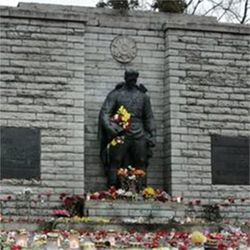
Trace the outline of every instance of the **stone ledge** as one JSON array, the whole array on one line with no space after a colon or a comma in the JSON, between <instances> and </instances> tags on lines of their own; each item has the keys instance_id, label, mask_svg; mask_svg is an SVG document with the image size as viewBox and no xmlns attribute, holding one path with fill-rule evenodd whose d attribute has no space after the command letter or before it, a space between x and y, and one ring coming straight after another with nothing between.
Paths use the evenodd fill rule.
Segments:
<instances>
[{"instance_id":1,"label":"stone ledge","mask_svg":"<svg viewBox=\"0 0 250 250\"><path fill-rule=\"evenodd\" d=\"M18 7L23 9L47 11L54 11L56 10L60 12L75 12L83 14L98 16L105 16L108 18L112 17L117 16L121 19L126 19L132 17L136 17L139 21L141 18L145 18L151 21L160 21L164 20L168 22L172 19L177 19L182 22L186 22L186 20L191 20L196 21L200 23L210 23L212 22L217 23L216 17L208 16L203 16L183 14L170 13L158 12L150 11L130 10L123 14L118 10L111 9L107 8L100 8L92 7L63 5L55 4L30 3L23 2L19 2Z\"/></svg>"},{"instance_id":2,"label":"stone ledge","mask_svg":"<svg viewBox=\"0 0 250 250\"><path fill-rule=\"evenodd\" d=\"M163 29L164 31L171 30L175 30L192 31L211 32L229 33L245 35L250 35L250 27L247 25L236 24L232 24L222 23L224 24L219 23L213 24L215 23L209 24L190 23L184 24L171 24L167 23L163 25Z\"/></svg>"},{"instance_id":3,"label":"stone ledge","mask_svg":"<svg viewBox=\"0 0 250 250\"><path fill-rule=\"evenodd\" d=\"M137 232L141 232L147 230L145 231L153 232L161 230L169 231L174 229L178 231L192 232L195 231L203 231L205 227L206 229L209 228L211 232L212 231L219 231L221 225L214 223L198 224L192 223L188 224L170 223L111 223L107 224L89 223L72 223L66 224L61 223L57 224L56 228L60 230L68 230L72 229L81 231L84 230L90 231L103 230L110 230L118 232L124 231L128 231L136 229ZM248 230L248 228L244 228L244 232Z\"/></svg>"},{"instance_id":4,"label":"stone ledge","mask_svg":"<svg viewBox=\"0 0 250 250\"><path fill-rule=\"evenodd\" d=\"M217 22L216 18L212 17L195 16L180 14L170 14L139 11L130 11L125 15L123 16L116 11L107 9L93 8L78 6L68 6L49 4L25 3L19 3L17 7L12 7L0 6L0 12L2 17L11 17L31 19L39 19L65 21L88 23L91 26L129 28L145 30L151 29L156 30L163 30L165 31L169 29L215 32L229 33L246 34L250 34L250 29L247 25L220 23ZM119 23L115 22L113 18L119 18ZM132 22L134 26L131 25Z\"/></svg>"},{"instance_id":5,"label":"stone ledge","mask_svg":"<svg viewBox=\"0 0 250 250\"><path fill-rule=\"evenodd\" d=\"M185 216L185 212L186 206L183 204L167 202L163 203L158 202L140 201L86 201L85 206L85 214L86 214L92 217L104 217L115 218L120 217L131 218L135 217L150 218L154 218L159 219L168 220L172 218L182 218Z\"/></svg>"},{"instance_id":6,"label":"stone ledge","mask_svg":"<svg viewBox=\"0 0 250 250\"><path fill-rule=\"evenodd\" d=\"M70 12L48 12L37 10L22 9L14 7L10 7L0 6L0 16L3 17L19 18L34 19L56 20L60 21L79 22L86 23L87 21L87 17L82 15L75 12L74 13Z\"/></svg>"},{"instance_id":7,"label":"stone ledge","mask_svg":"<svg viewBox=\"0 0 250 250\"><path fill-rule=\"evenodd\" d=\"M27 3L20 2L17 7L12 7L0 6L1 16L6 17L11 17L32 19L42 19L67 21L88 23L89 26L120 28L146 30L157 30L162 31L162 25L165 23L170 23L173 25L178 24L186 24L190 22L199 23L217 23L216 17L207 17L190 15L169 13L161 13L150 11L129 11L122 15L120 11L111 9L76 6L69 6L49 4Z\"/></svg>"},{"instance_id":8,"label":"stone ledge","mask_svg":"<svg viewBox=\"0 0 250 250\"><path fill-rule=\"evenodd\" d=\"M219 232L224 224L218 223L186 223L184 224L176 223L120 223L111 223L106 224L96 223L59 223L56 225L56 229L63 230L68 230L72 229L82 231L110 230L118 232L126 230L127 231L136 229L137 232L146 231L152 232L160 230L164 230L169 231L173 229L180 231L184 231L190 233L194 231L203 231L204 229L208 230L212 232ZM10 223L0 223L0 230L12 230L25 229L31 231L35 231L40 230L47 224L23 223L19 223L14 222ZM241 226L241 231L249 233L250 231L250 227L246 225Z\"/></svg>"}]
</instances>

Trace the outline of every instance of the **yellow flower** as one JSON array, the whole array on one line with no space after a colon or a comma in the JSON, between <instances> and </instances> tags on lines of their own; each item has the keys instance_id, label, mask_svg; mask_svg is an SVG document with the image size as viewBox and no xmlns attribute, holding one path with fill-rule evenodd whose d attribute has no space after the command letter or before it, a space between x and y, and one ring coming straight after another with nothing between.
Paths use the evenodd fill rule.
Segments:
<instances>
[{"instance_id":1,"label":"yellow flower","mask_svg":"<svg viewBox=\"0 0 250 250\"><path fill-rule=\"evenodd\" d=\"M145 197L154 197L156 194L155 190L151 187L148 187L144 189L143 194Z\"/></svg>"},{"instance_id":2,"label":"yellow flower","mask_svg":"<svg viewBox=\"0 0 250 250\"><path fill-rule=\"evenodd\" d=\"M118 109L118 114L122 115L121 116L122 121L124 122L128 122L131 116L131 114L125 109L123 105Z\"/></svg>"},{"instance_id":3,"label":"yellow flower","mask_svg":"<svg viewBox=\"0 0 250 250\"><path fill-rule=\"evenodd\" d=\"M113 146L117 145L117 142L115 138L109 143Z\"/></svg>"},{"instance_id":4,"label":"yellow flower","mask_svg":"<svg viewBox=\"0 0 250 250\"><path fill-rule=\"evenodd\" d=\"M204 243L204 241L205 243L207 239L201 232L197 231L194 231L192 234L191 239L193 244L198 245L200 245Z\"/></svg>"}]
</instances>

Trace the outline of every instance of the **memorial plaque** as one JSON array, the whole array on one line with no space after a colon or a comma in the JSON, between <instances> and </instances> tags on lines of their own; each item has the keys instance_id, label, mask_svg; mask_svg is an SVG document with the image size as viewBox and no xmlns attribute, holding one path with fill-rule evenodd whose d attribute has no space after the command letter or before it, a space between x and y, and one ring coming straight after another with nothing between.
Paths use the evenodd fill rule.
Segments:
<instances>
[{"instance_id":1,"label":"memorial plaque","mask_svg":"<svg viewBox=\"0 0 250 250\"><path fill-rule=\"evenodd\" d=\"M40 179L40 129L32 128L1 127L1 179L34 179Z\"/></svg>"},{"instance_id":2,"label":"memorial plaque","mask_svg":"<svg viewBox=\"0 0 250 250\"><path fill-rule=\"evenodd\" d=\"M250 141L248 137L233 137L219 136L215 135L217 136L212 136L212 184L242 185L250 185L250 175L249 152L249 145Z\"/></svg>"}]
</instances>

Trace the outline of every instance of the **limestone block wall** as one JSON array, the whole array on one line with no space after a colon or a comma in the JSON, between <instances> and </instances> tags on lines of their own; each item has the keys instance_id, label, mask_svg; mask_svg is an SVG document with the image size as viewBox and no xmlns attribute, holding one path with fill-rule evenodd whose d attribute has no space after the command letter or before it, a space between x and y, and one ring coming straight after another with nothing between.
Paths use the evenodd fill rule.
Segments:
<instances>
[{"instance_id":1,"label":"limestone block wall","mask_svg":"<svg viewBox=\"0 0 250 250\"><path fill-rule=\"evenodd\" d=\"M41 180L4 179L0 181L1 189L1 198L6 198L6 195L11 195L22 192L25 188L30 187L33 194L33 200L37 199L38 194L50 194L51 203L59 201L59 194L63 192L70 193L83 193L84 187L84 68L84 42L85 24L82 20L73 21L65 15L57 16L41 12L37 16L33 13L22 11L15 12L7 9L1 12L1 100L0 123L2 127L14 127L39 128L41 132Z\"/></svg>"},{"instance_id":2,"label":"limestone block wall","mask_svg":"<svg viewBox=\"0 0 250 250\"><path fill-rule=\"evenodd\" d=\"M157 143L148 171L148 184L160 188L167 188L174 195L182 195L188 199L202 198L203 202L218 200L230 195L245 197L249 194L249 186L232 185L211 185L211 134L249 136L249 30L248 26L219 24L214 18L146 12L130 12L121 14L119 11L71 6L22 3L17 8L1 7L1 126L14 127L33 127L41 129L41 181L13 180L1 180L0 184L4 195L29 186L37 192L50 192L56 195L62 192L80 193L105 189L106 180L99 158L99 143L97 139L98 114L107 93L123 80L124 70L128 68L135 68L140 72L139 83L143 83L148 90L156 120L157 130ZM110 50L111 43L118 35L124 35L135 41L137 50L135 58L126 65L114 60Z\"/></svg>"},{"instance_id":3,"label":"limestone block wall","mask_svg":"<svg viewBox=\"0 0 250 250\"><path fill-rule=\"evenodd\" d=\"M238 136L250 137L250 98L249 85L250 73L249 69L250 49L249 28L242 26L219 25L200 28L197 24L188 27L166 27L166 62L168 74L166 81L169 100L167 110L170 118L167 122L167 137L171 142L171 147L168 151L167 164L170 165L168 173L171 177L171 189L173 194L191 198L202 199L202 202L220 202L227 197L234 196L239 204L238 208L234 207L226 211L233 212L232 216L244 217L249 218L249 206L241 206L240 198L249 198L250 185L212 185L211 154L211 135Z\"/></svg>"},{"instance_id":4,"label":"limestone block wall","mask_svg":"<svg viewBox=\"0 0 250 250\"><path fill-rule=\"evenodd\" d=\"M29 16L30 20L38 18L42 20L47 17L46 25L50 26L49 19L52 18L52 23L65 23L65 19L75 22L86 22L84 38L80 35L76 37L75 44L77 43L78 39L84 39L85 51L79 45L74 45L74 51L70 48L71 44L66 43L66 40L59 44L52 42L46 45L48 50L55 46L57 55L66 53L68 56L66 60L71 60L77 72L72 74L82 78L84 69L84 86L81 84L81 91L84 91L84 98L82 92L76 94L84 99L85 104L84 109L84 147L85 191L92 191L106 189L106 179L104 175L103 167L100 163L99 156L99 143L97 139L97 130L98 114L105 97L109 91L113 89L117 83L123 81L124 71L127 68L134 68L140 71L140 76L139 83L143 83L148 89L148 94L150 95L157 125L157 145L154 151L154 156L151 160L148 172L148 184L158 187L163 187L165 182L163 177L164 171L164 148L163 137L164 124L163 120L164 116L164 99L165 57L165 44L163 24L168 23L181 23L185 24L196 20L201 23L212 22L216 22L215 18L206 18L178 15L168 15L156 13L131 12L123 14L117 11L94 8L88 8L68 6L20 3L18 8L2 8L2 16L8 16L10 12L12 17L16 16L22 17ZM110 46L113 39L119 35L127 36L136 42L137 52L136 58L128 64L122 64L116 61L111 55ZM73 32L69 29L63 30L59 24L58 28L50 29L50 35L55 38L59 33L66 36ZM28 22L26 32L30 34L34 33ZM61 69L60 62L54 61L54 64ZM70 84L71 78L67 78L67 84ZM12 23L12 18L8 19L10 26ZM46 66L43 71L46 75ZM82 141L80 136L77 140ZM64 176L67 182L68 177ZM77 158L81 161L81 157Z\"/></svg>"}]
</instances>

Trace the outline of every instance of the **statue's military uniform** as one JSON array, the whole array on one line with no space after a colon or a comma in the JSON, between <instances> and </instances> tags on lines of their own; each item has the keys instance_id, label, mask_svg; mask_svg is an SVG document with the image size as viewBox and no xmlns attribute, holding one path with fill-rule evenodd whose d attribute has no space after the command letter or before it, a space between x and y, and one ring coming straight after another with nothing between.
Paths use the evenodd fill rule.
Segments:
<instances>
[{"instance_id":1,"label":"statue's military uniform","mask_svg":"<svg viewBox=\"0 0 250 250\"><path fill-rule=\"evenodd\" d=\"M101 139L101 156L109 178L109 186L115 185L116 179L116 169L122 167L126 167L129 165L144 169L147 167L147 160L151 155L150 147L154 146L155 134L156 130L149 97L146 93L147 89L142 85L136 85L131 88L127 88L126 83L119 83L114 90L109 93L101 109L99 119ZM111 122L111 117L117 113L117 110L123 105L131 115L131 125L129 130L125 131L118 125ZM108 143L118 134L114 135L113 131L114 125L119 132L122 132L125 137L124 143L107 148Z\"/></svg>"}]
</instances>

